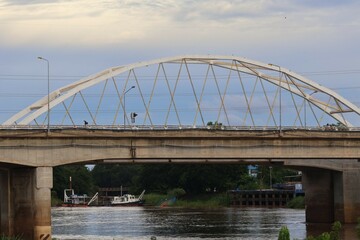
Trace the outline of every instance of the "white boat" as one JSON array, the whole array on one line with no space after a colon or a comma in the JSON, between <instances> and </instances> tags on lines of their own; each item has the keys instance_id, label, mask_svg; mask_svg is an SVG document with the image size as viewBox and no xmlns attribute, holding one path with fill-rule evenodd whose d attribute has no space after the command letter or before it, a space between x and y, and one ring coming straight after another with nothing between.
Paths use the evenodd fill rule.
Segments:
<instances>
[{"instance_id":1,"label":"white boat","mask_svg":"<svg viewBox=\"0 0 360 240\"><path fill-rule=\"evenodd\" d=\"M129 194L127 194L120 196L115 196L111 202L111 205L114 206L138 206L143 204L144 202L142 199L144 195L145 191L144 189L143 192L137 197L133 195Z\"/></svg>"},{"instance_id":2,"label":"white boat","mask_svg":"<svg viewBox=\"0 0 360 240\"><path fill-rule=\"evenodd\" d=\"M81 195L78 195L74 193L74 189L64 189L64 200L62 206L67 207L83 207L90 206L90 204L96 200L98 196L98 191L90 200L90 197L85 194Z\"/></svg>"},{"instance_id":3,"label":"white boat","mask_svg":"<svg viewBox=\"0 0 360 240\"><path fill-rule=\"evenodd\" d=\"M90 197L85 194L81 195L78 195L74 193L74 189L64 189L64 200L62 206L71 207L80 207L89 205L87 204L90 198Z\"/></svg>"}]
</instances>

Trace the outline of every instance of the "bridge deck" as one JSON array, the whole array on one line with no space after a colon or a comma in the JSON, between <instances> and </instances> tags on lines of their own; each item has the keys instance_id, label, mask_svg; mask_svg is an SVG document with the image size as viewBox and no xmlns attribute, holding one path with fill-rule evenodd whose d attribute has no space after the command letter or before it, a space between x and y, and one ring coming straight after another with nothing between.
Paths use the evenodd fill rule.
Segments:
<instances>
[{"instance_id":1,"label":"bridge deck","mask_svg":"<svg viewBox=\"0 0 360 240\"><path fill-rule=\"evenodd\" d=\"M155 131L141 130L88 129L83 128L75 129L52 129L50 133L42 129L27 129L13 130L1 129L0 134L0 163L6 163L30 166L55 166L74 163L107 162L112 163L116 162L125 163L162 163L166 162L191 163L242 163L247 164L254 162L280 163L286 165L319 167L324 165L321 159L348 159L357 162L360 157L360 131L320 131L286 130L281 131L265 130L230 131L206 129L160 130ZM326 164L332 170L342 169L347 166L344 160L339 166L338 162L334 165L330 160ZM312 162L311 159L319 159Z\"/></svg>"}]
</instances>

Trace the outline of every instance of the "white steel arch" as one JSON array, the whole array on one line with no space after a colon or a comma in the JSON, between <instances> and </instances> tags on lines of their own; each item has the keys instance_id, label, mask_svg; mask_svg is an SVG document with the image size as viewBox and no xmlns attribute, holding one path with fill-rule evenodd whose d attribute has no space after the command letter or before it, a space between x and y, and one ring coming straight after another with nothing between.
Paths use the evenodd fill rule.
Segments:
<instances>
[{"instance_id":1,"label":"white steel arch","mask_svg":"<svg viewBox=\"0 0 360 240\"><path fill-rule=\"evenodd\" d=\"M258 79L264 80L279 87L280 99L281 103L281 89L291 93L304 99L307 103L317 107L340 123L351 128L352 124L345 118L344 114L350 112L354 113L360 116L360 109L355 105L333 91L319 84L289 70L280 66L255 61L240 57L230 56L206 55L185 55L158 59L105 69L105 70L87 77L51 92L49 97L50 101L49 105L51 109L83 90L123 73L131 71L135 69L152 65L168 63L181 64L185 63L185 67L189 64L206 64L210 68L214 66L235 72L248 74L254 76ZM12 125L28 125L41 115L47 112L48 100L48 96L46 96L17 113L2 124L7 126ZM194 93L198 107L196 115L201 115L201 111L200 106L201 98ZM222 104L221 103L219 114L221 110L225 111L224 100L226 92L222 95L218 89ZM251 101L250 97L246 99L248 106L247 114L251 115L251 110L248 102ZM327 96L329 100L327 101L322 98L318 98L317 95ZM146 109L147 117L151 120L149 109ZM297 107L298 115L303 106ZM176 107L174 101L169 108ZM271 109L271 115L273 115L273 110ZM268 105L271 105L269 100Z\"/></svg>"}]
</instances>

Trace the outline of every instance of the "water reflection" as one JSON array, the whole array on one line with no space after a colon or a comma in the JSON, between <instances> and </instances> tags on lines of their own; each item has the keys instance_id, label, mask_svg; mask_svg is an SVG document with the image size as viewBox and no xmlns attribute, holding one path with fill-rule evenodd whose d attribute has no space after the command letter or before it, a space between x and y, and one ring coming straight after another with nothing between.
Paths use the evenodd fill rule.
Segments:
<instances>
[{"instance_id":1,"label":"water reflection","mask_svg":"<svg viewBox=\"0 0 360 240\"><path fill-rule=\"evenodd\" d=\"M305 215L304 210L255 208L228 208L212 210L199 210L176 208L108 207L93 207L89 208L52 208L53 237L60 239L150 239L153 235L160 239L181 239L185 238L190 239L277 239L279 230L283 225L287 225L291 233L292 239L304 239L306 235Z\"/></svg>"}]
</instances>

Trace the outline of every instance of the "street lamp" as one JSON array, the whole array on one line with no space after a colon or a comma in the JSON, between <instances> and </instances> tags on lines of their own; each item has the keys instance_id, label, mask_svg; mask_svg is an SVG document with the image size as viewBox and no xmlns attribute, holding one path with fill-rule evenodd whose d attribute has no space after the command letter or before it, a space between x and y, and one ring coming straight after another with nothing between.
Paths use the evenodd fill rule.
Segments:
<instances>
[{"instance_id":1,"label":"street lamp","mask_svg":"<svg viewBox=\"0 0 360 240\"><path fill-rule=\"evenodd\" d=\"M124 92L124 131L126 127L126 99L125 96L126 98L126 93L130 91L131 89L135 88L135 86L131 86L128 90Z\"/></svg>"},{"instance_id":2,"label":"street lamp","mask_svg":"<svg viewBox=\"0 0 360 240\"><path fill-rule=\"evenodd\" d=\"M269 178L270 182L269 180L270 188L271 190L272 188L272 166L269 166L269 176L270 180Z\"/></svg>"},{"instance_id":3,"label":"street lamp","mask_svg":"<svg viewBox=\"0 0 360 240\"><path fill-rule=\"evenodd\" d=\"M50 95L49 97L50 91L50 87L49 70L49 61L45 58L39 56L38 59L41 60L46 61L47 63L47 81L48 79L47 84L48 82L47 86L48 98L47 108L48 114L47 131L49 134L50 130Z\"/></svg>"}]
</instances>

